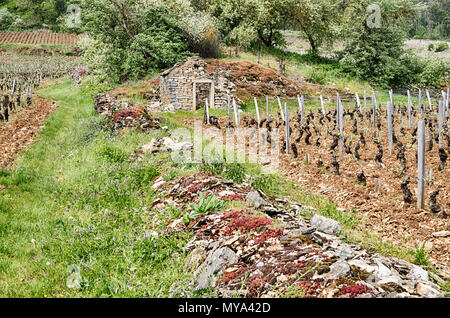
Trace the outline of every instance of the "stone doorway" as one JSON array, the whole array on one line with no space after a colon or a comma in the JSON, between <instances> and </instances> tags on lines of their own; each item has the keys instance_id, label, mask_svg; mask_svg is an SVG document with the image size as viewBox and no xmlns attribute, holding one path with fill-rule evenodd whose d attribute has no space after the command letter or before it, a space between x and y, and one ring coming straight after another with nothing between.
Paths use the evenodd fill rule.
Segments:
<instances>
[{"instance_id":1,"label":"stone doorway","mask_svg":"<svg viewBox=\"0 0 450 318\"><path fill-rule=\"evenodd\" d=\"M214 96L215 94L214 83L212 80L208 80L195 80L193 83L193 103L192 108L194 111L205 106L205 99L208 99L209 106L212 110L214 107Z\"/></svg>"}]
</instances>

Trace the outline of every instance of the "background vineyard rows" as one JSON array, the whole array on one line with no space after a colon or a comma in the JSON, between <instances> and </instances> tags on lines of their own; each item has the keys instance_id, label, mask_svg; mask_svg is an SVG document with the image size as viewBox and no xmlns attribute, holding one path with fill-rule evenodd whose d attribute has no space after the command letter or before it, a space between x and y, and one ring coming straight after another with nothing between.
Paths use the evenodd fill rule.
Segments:
<instances>
[{"instance_id":1,"label":"background vineyard rows","mask_svg":"<svg viewBox=\"0 0 450 318\"><path fill-rule=\"evenodd\" d=\"M48 44L71 45L75 45L79 39L79 35L72 34L54 33L46 33L24 32L0 32L0 43L8 43L31 44Z\"/></svg>"}]
</instances>

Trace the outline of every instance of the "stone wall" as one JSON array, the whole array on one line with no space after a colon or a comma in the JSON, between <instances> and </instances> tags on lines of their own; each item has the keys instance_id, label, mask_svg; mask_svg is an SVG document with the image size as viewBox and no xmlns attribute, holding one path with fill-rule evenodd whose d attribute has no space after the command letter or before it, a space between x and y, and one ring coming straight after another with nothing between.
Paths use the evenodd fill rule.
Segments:
<instances>
[{"instance_id":1,"label":"stone wall","mask_svg":"<svg viewBox=\"0 0 450 318\"><path fill-rule=\"evenodd\" d=\"M193 110L193 89L195 81L212 81L214 84L214 106L218 109L227 109L227 104L228 94L231 98L236 97L236 86L225 77L225 71L221 70L217 70L211 74L206 71L207 63L198 57L192 57L180 62L170 69L161 74L160 81L160 93L161 105L163 109L178 110ZM205 98L208 97L210 84L202 84L196 84L196 103L197 107L203 107Z\"/></svg>"}]
</instances>

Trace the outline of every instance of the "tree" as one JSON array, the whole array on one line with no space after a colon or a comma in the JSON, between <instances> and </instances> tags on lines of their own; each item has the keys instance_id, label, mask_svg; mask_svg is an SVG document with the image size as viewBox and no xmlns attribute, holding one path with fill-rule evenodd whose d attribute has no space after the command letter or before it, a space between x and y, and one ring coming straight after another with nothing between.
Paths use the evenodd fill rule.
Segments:
<instances>
[{"instance_id":1,"label":"tree","mask_svg":"<svg viewBox=\"0 0 450 318\"><path fill-rule=\"evenodd\" d=\"M405 32L404 22L413 12L413 6L409 0L380 0L376 1L370 0L352 0L346 10L344 31L345 47L341 59L341 64L346 72L359 77L381 87L385 87L410 84L418 70L414 63L414 58L408 55L404 48Z\"/></svg>"},{"instance_id":2,"label":"tree","mask_svg":"<svg viewBox=\"0 0 450 318\"><path fill-rule=\"evenodd\" d=\"M11 0L6 3L9 10L13 13L20 16L24 23L28 27L40 27L44 24L51 26L56 26L59 17L65 13L69 0Z\"/></svg>"},{"instance_id":3,"label":"tree","mask_svg":"<svg viewBox=\"0 0 450 318\"><path fill-rule=\"evenodd\" d=\"M98 54L102 56L101 61L108 76L116 81L123 81L130 78L139 78L153 71L171 66L181 59L189 55L186 35L176 17L168 8L161 4L148 5L138 0L83 0L82 4L85 27L95 41L92 45L98 49Z\"/></svg>"},{"instance_id":4,"label":"tree","mask_svg":"<svg viewBox=\"0 0 450 318\"><path fill-rule=\"evenodd\" d=\"M262 43L267 46L284 45L284 40L279 30L285 21L291 0L213 0L207 9L210 14L217 18L220 31L225 43L229 45L237 45L247 47L258 42Z\"/></svg>"},{"instance_id":5,"label":"tree","mask_svg":"<svg viewBox=\"0 0 450 318\"><path fill-rule=\"evenodd\" d=\"M0 9L0 30L9 30L15 19L13 15L9 12L7 8L4 8Z\"/></svg>"},{"instance_id":6,"label":"tree","mask_svg":"<svg viewBox=\"0 0 450 318\"><path fill-rule=\"evenodd\" d=\"M450 13L449 15L450 0L416 0L413 2L417 3L418 13L411 18L411 22L408 27L409 35L414 37L423 38L446 39L450 38Z\"/></svg>"},{"instance_id":7,"label":"tree","mask_svg":"<svg viewBox=\"0 0 450 318\"><path fill-rule=\"evenodd\" d=\"M292 2L290 13L290 21L292 25L300 30L304 34L310 45L313 54L317 54L319 48L325 44L331 45L336 38L338 31L338 24L340 20L340 13L342 6L342 1L316 0L297 0Z\"/></svg>"}]
</instances>

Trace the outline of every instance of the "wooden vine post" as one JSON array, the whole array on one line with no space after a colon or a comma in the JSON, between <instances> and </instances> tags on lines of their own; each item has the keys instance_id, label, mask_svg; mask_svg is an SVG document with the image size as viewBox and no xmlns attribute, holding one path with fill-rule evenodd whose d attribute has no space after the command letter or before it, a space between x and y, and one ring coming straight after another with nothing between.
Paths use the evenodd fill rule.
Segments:
<instances>
[{"instance_id":1,"label":"wooden vine post","mask_svg":"<svg viewBox=\"0 0 450 318\"><path fill-rule=\"evenodd\" d=\"M258 126L258 129L261 121L260 120L260 115L259 111L258 104L256 97L254 97L254 101L255 105L256 114Z\"/></svg>"},{"instance_id":2,"label":"wooden vine post","mask_svg":"<svg viewBox=\"0 0 450 318\"><path fill-rule=\"evenodd\" d=\"M411 115L412 109L412 104L410 91L408 89L407 93L408 97L408 118L409 128L413 127L412 126L412 119Z\"/></svg>"},{"instance_id":3,"label":"wooden vine post","mask_svg":"<svg viewBox=\"0 0 450 318\"><path fill-rule=\"evenodd\" d=\"M393 123L392 108L392 104L391 102L387 102L387 117L388 129L388 133L389 149L391 154L392 154L393 148Z\"/></svg>"},{"instance_id":4,"label":"wooden vine post","mask_svg":"<svg viewBox=\"0 0 450 318\"><path fill-rule=\"evenodd\" d=\"M418 122L418 129L417 133L418 143L418 173L417 202L417 209L424 209L425 193L425 123L423 119Z\"/></svg>"},{"instance_id":5,"label":"wooden vine post","mask_svg":"<svg viewBox=\"0 0 450 318\"><path fill-rule=\"evenodd\" d=\"M290 137L290 131L289 127L290 127L289 119L288 108L287 103L285 103L285 119L286 137L286 153L289 154L289 149L290 145L289 141Z\"/></svg>"},{"instance_id":6,"label":"wooden vine post","mask_svg":"<svg viewBox=\"0 0 450 318\"><path fill-rule=\"evenodd\" d=\"M233 99L233 106L234 116L236 128L240 127L239 126L239 121L238 116L236 102L234 97Z\"/></svg>"}]
</instances>

